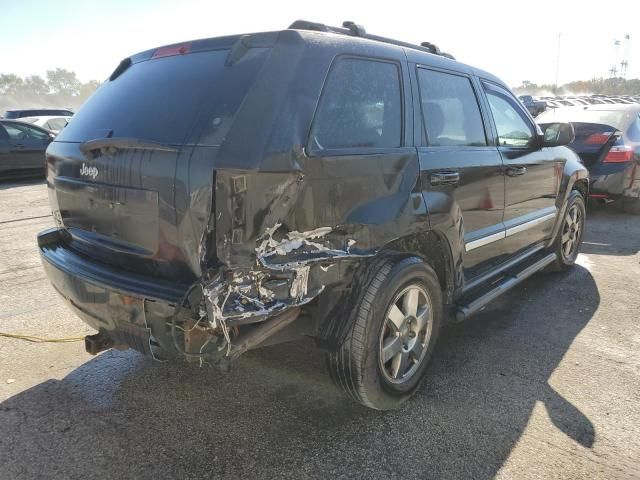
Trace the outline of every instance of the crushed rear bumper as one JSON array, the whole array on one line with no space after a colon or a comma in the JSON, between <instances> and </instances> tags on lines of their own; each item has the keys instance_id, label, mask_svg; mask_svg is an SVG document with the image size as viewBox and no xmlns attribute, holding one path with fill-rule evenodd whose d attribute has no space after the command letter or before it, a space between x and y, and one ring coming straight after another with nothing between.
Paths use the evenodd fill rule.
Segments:
<instances>
[{"instance_id":1,"label":"crushed rear bumper","mask_svg":"<svg viewBox=\"0 0 640 480\"><path fill-rule=\"evenodd\" d=\"M111 338L116 348L133 348L144 354L157 358L166 358L175 354L175 348L168 327L177 304L189 286L153 280L116 269L87 258L66 246L64 239L64 229L49 229L38 234L38 245L43 266L47 276L54 287L67 302L71 309L88 325Z\"/></svg>"}]
</instances>

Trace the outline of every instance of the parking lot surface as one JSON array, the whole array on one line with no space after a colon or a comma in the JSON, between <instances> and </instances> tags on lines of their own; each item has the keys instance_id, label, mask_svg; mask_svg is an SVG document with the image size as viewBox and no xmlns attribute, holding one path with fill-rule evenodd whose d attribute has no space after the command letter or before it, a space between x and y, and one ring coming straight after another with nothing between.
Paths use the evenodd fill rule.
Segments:
<instances>
[{"instance_id":1,"label":"parking lot surface","mask_svg":"<svg viewBox=\"0 0 640 480\"><path fill-rule=\"evenodd\" d=\"M33 343L0 337L0 478L7 478L507 478L640 478L640 218L601 208L589 213L586 237L578 265L569 272L535 275L471 320L445 329L425 382L414 399L397 412L375 412L353 404L332 385L324 369L323 354L306 340L250 352L226 375L212 369L155 363L133 352L108 351L94 358L85 353L82 343ZM36 233L52 225L44 181L0 184L0 331L50 337L79 337L93 332L71 313L44 276L37 253Z\"/></svg>"}]
</instances>

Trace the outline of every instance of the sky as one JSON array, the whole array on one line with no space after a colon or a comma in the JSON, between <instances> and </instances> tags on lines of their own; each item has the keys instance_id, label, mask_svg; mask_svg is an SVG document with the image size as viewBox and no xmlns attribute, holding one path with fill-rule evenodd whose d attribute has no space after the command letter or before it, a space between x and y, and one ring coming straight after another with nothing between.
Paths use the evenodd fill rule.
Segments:
<instances>
[{"instance_id":1,"label":"sky","mask_svg":"<svg viewBox=\"0 0 640 480\"><path fill-rule=\"evenodd\" d=\"M559 54L558 84L606 76L615 62L614 39L622 40L617 62L622 61L625 35L631 36L627 78L640 78L640 0L621 0L611 3L552 0L517 0L392 2L333 0L312 1L194 0L0 0L0 73L13 73L23 76L34 74L44 76L47 70L59 67L74 71L82 81L105 79L122 59L134 53L170 43L229 34L284 29L297 18L339 26L343 20L352 20L364 26L367 32L415 43L429 40L461 61L494 73L514 88L525 80L540 84L555 84L557 59Z\"/></svg>"}]
</instances>

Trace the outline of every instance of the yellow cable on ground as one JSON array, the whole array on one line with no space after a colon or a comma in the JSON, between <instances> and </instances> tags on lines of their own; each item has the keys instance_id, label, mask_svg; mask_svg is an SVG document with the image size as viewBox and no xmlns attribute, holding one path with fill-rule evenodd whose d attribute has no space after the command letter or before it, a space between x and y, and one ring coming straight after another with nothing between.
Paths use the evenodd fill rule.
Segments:
<instances>
[{"instance_id":1,"label":"yellow cable on ground","mask_svg":"<svg viewBox=\"0 0 640 480\"><path fill-rule=\"evenodd\" d=\"M35 343L64 343L73 342L84 341L84 337L78 337L56 338L44 338L35 336L9 333L0 332L0 336L5 337L23 340Z\"/></svg>"}]
</instances>

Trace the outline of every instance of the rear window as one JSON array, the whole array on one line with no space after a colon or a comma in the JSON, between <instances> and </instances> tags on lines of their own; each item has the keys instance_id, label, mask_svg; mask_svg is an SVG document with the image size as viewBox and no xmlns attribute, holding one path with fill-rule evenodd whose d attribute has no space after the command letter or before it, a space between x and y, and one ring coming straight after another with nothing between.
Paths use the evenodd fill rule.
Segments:
<instances>
[{"instance_id":1,"label":"rear window","mask_svg":"<svg viewBox=\"0 0 640 480\"><path fill-rule=\"evenodd\" d=\"M569 122L574 123L593 123L609 125L619 129L623 129L631 112L623 110L594 110L579 108L572 108L570 109L559 109L552 111L545 111L535 119L537 123Z\"/></svg>"},{"instance_id":2,"label":"rear window","mask_svg":"<svg viewBox=\"0 0 640 480\"><path fill-rule=\"evenodd\" d=\"M229 50L219 50L158 58L133 64L113 81L106 81L82 107L57 137L56 141L78 142L105 137L109 131L113 131L112 137L144 139L169 144L197 143L203 145L219 145L223 140L243 99L246 95L267 55L268 48L252 48L232 66L224 66Z\"/></svg>"}]
</instances>

